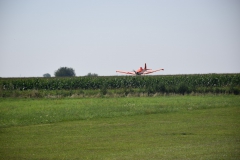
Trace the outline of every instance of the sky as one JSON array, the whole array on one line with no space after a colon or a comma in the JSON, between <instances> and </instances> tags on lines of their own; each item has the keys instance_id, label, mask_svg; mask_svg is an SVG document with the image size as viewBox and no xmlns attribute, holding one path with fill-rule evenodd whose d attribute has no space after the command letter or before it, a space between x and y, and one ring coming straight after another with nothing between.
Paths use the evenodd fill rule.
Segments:
<instances>
[{"instance_id":1,"label":"sky","mask_svg":"<svg viewBox=\"0 0 240 160\"><path fill-rule=\"evenodd\" d=\"M154 74L156 75L191 74L224 73L240 73L240 0L103 0L99 1L95 0L6 0L0 0L0 77L42 77L46 72L54 76L54 72L61 67L66 67L73 68L77 76L83 76L89 73L95 73L101 76L123 75L115 70L131 71L135 70L147 63L148 68L155 69L164 68L165 70Z\"/></svg>"}]
</instances>

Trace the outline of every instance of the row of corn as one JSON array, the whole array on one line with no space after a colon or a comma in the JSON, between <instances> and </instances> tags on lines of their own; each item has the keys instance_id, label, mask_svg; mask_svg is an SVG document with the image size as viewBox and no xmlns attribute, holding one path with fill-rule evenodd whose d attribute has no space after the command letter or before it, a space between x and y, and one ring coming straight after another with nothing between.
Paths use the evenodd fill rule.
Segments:
<instances>
[{"instance_id":1,"label":"row of corn","mask_svg":"<svg viewBox=\"0 0 240 160\"><path fill-rule=\"evenodd\" d=\"M145 88L151 86L160 84L166 86L177 86L181 84L185 84L189 87L215 87L240 86L240 74L198 74L194 75L170 75L148 76L109 76L101 77L103 76L95 77L81 77L49 78L0 78L0 86L2 90L33 90L31 89L40 90L62 90L62 89L66 90L85 89L85 90L90 89L100 89L104 87L108 89L131 88Z\"/></svg>"}]
</instances>

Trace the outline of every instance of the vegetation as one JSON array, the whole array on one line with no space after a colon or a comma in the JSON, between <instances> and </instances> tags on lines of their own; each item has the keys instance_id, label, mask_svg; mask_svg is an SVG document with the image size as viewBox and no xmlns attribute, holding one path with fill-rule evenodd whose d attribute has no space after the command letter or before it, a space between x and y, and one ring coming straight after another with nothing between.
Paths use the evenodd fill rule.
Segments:
<instances>
[{"instance_id":1,"label":"vegetation","mask_svg":"<svg viewBox=\"0 0 240 160\"><path fill-rule=\"evenodd\" d=\"M74 77L75 76L75 72L74 69L66 67L60 67L56 72L55 70L55 74L54 72L55 77Z\"/></svg>"},{"instance_id":2,"label":"vegetation","mask_svg":"<svg viewBox=\"0 0 240 160\"><path fill-rule=\"evenodd\" d=\"M99 75L95 73L89 73L85 76L91 76L95 77Z\"/></svg>"},{"instance_id":3,"label":"vegetation","mask_svg":"<svg viewBox=\"0 0 240 160\"><path fill-rule=\"evenodd\" d=\"M70 99L66 98L62 99L26 99L0 98L0 159L104 159L239 159L240 125L239 111L240 105L240 100L239 96L232 95L204 96L180 96L176 96L117 98L86 98Z\"/></svg>"},{"instance_id":4,"label":"vegetation","mask_svg":"<svg viewBox=\"0 0 240 160\"><path fill-rule=\"evenodd\" d=\"M44 77L48 77L48 78L52 76L48 73L46 73L42 76Z\"/></svg>"},{"instance_id":5,"label":"vegetation","mask_svg":"<svg viewBox=\"0 0 240 160\"><path fill-rule=\"evenodd\" d=\"M239 159L240 125L239 111L240 105L240 99L238 95L240 91L240 74L208 74L204 75L180 75L158 76L121 76L105 77L95 76L73 77L35 78L0 78L0 159L118 159ZM79 97L77 98L60 98L62 97ZM105 97L103 98L90 98L92 97Z\"/></svg>"},{"instance_id":6,"label":"vegetation","mask_svg":"<svg viewBox=\"0 0 240 160\"><path fill-rule=\"evenodd\" d=\"M58 96L59 94L64 97L73 95L78 96L86 96L90 92L96 95L114 95L118 94L128 96L130 95L137 96L145 95L150 96L156 94L193 94L197 93L202 94L210 93L217 94L236 94L236 95L240 93L240 74L208 74L204 75L176 75L154 76L119 76L105 77L97 76L99 77L91 76L80 77L50 78L0 78L0 97L17 97L21 95L28 95L33 98L36 92L36 97L45 97L51 95Z\"/></svg>"}]
</instances>

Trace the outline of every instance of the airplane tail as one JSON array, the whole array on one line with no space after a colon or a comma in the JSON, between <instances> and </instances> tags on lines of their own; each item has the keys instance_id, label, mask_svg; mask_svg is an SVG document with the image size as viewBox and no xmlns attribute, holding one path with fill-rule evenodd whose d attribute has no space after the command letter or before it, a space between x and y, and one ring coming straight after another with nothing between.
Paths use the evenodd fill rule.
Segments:
<instances>
[{"instance_id":1,"label":"airplane tail","mask_svg":"<svg viewBox=\"0 0 240 160\"><path fill-rule=\"evenodd\" d=\"M151 69L147 69L147 66L145 62L145 65L144 70L153 70Z\"/></svg>"}]
</instances>

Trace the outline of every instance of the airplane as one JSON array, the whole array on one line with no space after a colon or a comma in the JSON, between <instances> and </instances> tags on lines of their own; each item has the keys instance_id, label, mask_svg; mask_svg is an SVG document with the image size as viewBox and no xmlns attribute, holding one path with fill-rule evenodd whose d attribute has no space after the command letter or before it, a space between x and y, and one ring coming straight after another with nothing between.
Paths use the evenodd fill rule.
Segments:
<instances>
[{"instance_id":1,"label":"airplane","mask_svg":"<svg viewBox=\"0 0 240 160\"><path fill-rule=\"evenodd\" d=\"M144 75L159 71L163 70L165 69L156 69L158 70L147 69L147 67L146 62L144 68L140 67L137 71L133 70L133 72L123 71L117 70L116 72L127 74L136 75Z\"/></svg>"}]
</instances>

